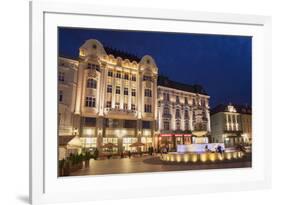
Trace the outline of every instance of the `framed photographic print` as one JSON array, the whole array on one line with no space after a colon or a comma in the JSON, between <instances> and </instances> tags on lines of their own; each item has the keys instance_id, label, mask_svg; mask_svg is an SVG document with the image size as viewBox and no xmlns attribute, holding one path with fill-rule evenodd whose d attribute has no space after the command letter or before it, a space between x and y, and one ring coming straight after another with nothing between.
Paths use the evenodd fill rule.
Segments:
<instances>
[{"instance_id":1,"label":"framed photographic print","mask_svg":"<svg viewBox=\"0 0 281 205\"><path fill-rule=\"evenodd\" d=\"M271 187L271 110L266 108L271 106L270 76L271 72L270 50L271 42L271 18L262 16L165 10L138 8L106 7L91 4L50 2L40 1L30 3L30 16L31 24L30 41L31 45L30 92L31 122L30 133L30 198L32 204L153 196L244 190Z\"/></svg>"}]
</instances>

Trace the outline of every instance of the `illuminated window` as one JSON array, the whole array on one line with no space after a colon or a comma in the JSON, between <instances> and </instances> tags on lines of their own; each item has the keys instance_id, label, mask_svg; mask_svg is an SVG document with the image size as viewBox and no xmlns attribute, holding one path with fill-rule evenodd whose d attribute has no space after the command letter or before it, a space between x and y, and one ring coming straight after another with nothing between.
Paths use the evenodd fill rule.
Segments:
<instances>
[{"instance_id":1,"label":"illuminated window","mask_svg":"<svg viewBox=\"0 0 281 205\"><path fill-rule=\"evenodd\" d=\"M95 80L91 78L87 80L87 88L96 88L97 87L97 83L96 80Z\"/></svg>"},{"instance_id":2,"label":"illuminated window","mask_svg":"<svg viewBox=\"0 0 281 205\"><path fill-rule=\"evenodd\" d=\"M87 98L86 96L85 105L87 107L95 107L95 105L96 101L94 97L90 96L88 96Z\"/></svg>"},{"instance_id":3,"label":"illuminated window","mask_svg":"<svg viewBox=\"0 0 281 205\"><path fill-rule=\"evenodd\" d=\"M59 72L58 79L59 81L64 82L65 80L65 73L63 72Z\"/></svg>"}]
</instances>

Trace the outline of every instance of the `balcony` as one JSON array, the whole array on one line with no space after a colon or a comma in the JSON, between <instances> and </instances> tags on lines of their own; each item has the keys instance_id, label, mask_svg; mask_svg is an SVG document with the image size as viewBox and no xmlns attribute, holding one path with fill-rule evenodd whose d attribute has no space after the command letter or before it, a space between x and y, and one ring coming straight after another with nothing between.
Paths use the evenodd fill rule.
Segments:
<instances>
[{"instance_id":1,"label":"balcony","mask_svg":"<svg viewBox=\"0 0 281 205\"><path fill-rule=\"evenodd\" d=\"M171 114L167 113L163 113L162 116L164 118L171 118L173 116Z\"/></svg>"},{"instance_id":2,"label":"balcony","mask_svg":"<svg viewBox=\"0 0 281 205\"><path fill-rule=\"evenodd\" d=\"M122 109L118 108L106 108L105 111L106 109L106 114L117 115L129 115L131 117L136 117L137 115L137 111L135 110Z\"/></svg>"}]
</instances>

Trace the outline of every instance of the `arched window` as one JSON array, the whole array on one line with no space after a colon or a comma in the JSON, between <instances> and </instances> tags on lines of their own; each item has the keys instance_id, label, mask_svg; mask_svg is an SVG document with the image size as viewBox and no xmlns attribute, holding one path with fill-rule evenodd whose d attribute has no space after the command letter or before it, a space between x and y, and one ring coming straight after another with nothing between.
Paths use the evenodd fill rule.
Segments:
<instances>
[{"instance_id":1,"label":"arched window","mask_svg":"<svg viewBox=\"0 0 281 205\"><path fill-rule=\"evenodd\" d=\"M97 87L97 83L96 80L95 80L91 78L90 77L87 81L87 88L96 88Z\"/></svg>"}]
</instances>

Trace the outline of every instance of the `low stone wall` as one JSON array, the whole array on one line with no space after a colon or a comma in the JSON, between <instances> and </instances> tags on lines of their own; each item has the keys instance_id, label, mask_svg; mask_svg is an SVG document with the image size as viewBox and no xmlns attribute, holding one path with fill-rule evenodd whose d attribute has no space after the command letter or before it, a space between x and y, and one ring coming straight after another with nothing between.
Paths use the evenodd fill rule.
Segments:
<instances>
[{"instance_id":1,"label":"low stone wall","mask_svg":"<svg viewBox=\"0 0 281 205\"><path fill-rule=\"evenodd\" d=\"M175 162L195 162L193 163L200 162L213 162L217 161L230 160L242 158L244 154L240 151L232 151L234 152L215 153L215 152L195 153L181 153L173 152L165 154L163 154L161 159L162 161Z\"/></svg>"}]
</instances>

